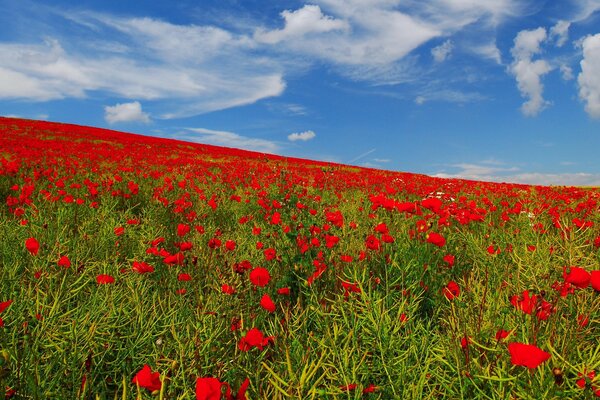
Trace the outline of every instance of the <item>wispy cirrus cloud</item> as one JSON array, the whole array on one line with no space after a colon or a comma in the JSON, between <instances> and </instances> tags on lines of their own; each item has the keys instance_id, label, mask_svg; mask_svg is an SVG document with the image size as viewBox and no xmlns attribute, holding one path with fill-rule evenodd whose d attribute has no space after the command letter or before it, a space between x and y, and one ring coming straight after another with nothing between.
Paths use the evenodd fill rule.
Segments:
<instances>
[{"instance_id":1,"label":"wispy cirrus cloud","mask_svg":"<svg viewBox=\"0 0 600 400\"><path fill-rule=\"evenodd\" d=\"M281 149L280 145L273 141L257 138L245 136L233 132L201 128L188 128L171 137L183 140L226 147L243 149L253 151L268 153L277 153Z\"/></svg>"}]
</instances>

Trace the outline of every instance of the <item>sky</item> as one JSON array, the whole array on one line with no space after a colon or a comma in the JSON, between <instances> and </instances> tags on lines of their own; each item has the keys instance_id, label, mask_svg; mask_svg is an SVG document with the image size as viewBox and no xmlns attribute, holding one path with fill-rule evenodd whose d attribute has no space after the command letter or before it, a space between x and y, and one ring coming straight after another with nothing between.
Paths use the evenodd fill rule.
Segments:
<instances>
[{"instance_id":1,"label":"sky","mask_svg":"<svg viewBox=\"0 0 600 400\"><path fill-rule=\"evenodd\" d=\"M78 124L303 158L443 177L549 185L600 185L600 0L325 0L301 1L226 0L134 1L90 0L68 1L0 0L0 115Z\"/></svg>"}]
</instances>

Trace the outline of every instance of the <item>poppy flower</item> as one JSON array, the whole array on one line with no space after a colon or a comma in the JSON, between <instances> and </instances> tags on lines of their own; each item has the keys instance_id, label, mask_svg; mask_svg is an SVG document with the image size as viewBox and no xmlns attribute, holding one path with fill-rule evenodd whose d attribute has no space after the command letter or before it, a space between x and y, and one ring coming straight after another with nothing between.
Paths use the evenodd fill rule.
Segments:
<instances>
[{"instance_id":1,"label":"poppy flower","mask_svg":"<svg viewBox=\"0 0 600 400\"><path fill-rule=\"evenodd\" d=\"M513 365L524 366L531 369L538 367L542 363L548 360L552 356L534 345L525 344L516 342L508 344L508 349L511 356L511 362Z\"/></svg>"},{"instance_id":2,"label":"poppy flower","mask_svg":"<svg viewBox=\"0 0 600 400\"><path fill-rule=\"evenodd\" d=\"M453 266L455 262L455 256L451 254L448 254L443 257L443 261L447 263L448 265L448 267L453 267Z\"/></svg>"},{"instance_id":3,"label":"poppy flower","mask_svg":"<svg viewBox=\"0 0 600 400\"><path fill-rule=\"evenodd\" d=\"M178 276L178 281L191 281L192 277L189 274L185 273L180 273Z\"/></svg>"},{"instance_id":4,"label":"poppy flower","mask_svg":"<svg viewBox=\"0 0 600 400\"><path fill-rule=\"evenodd\" d=\"M235 294L236 292L235 288L226 284L223 284L221 288L222 292L222 293L227 294Z\"/></svg>"},{"instance_id":5,"label":"poppy flower","mask_svg":"<svg viewBox=\"0 0 600 400\"><path fill-rule=\"evenodd\" d=\"M514 295L510 299L511 304L516 308L522 311L526 314L531 314L535 307L537 303L537 297L535 294L530 297L528 290L524 290L521 296Z\"/></svg>"},{"instance_id":6,"label":"poppy flower","mask_svg":"<svg viewBox=\"0 0 600 400\"><path fill-rule=\"evenodd\" d=\"M427 235L427 242L435 245L439 247L443 247L444 246L446 242L445 238L441 235L435 232L432 232Z\"/></svg>"},{"instance_id":7,"label":"poppy flower","mask_svg":"<svg viewBox=\"0 0 600 400\"><path fill-rule=\"evenodd\" d=\"M289 295L290 293L290 288L286 287L281 288L277 289L277 293L281 295Z\"/></svg>"},{"instance_id":8,"label":"poppy flower","mask_svg":"<svg viewBox=\"0 0 600 400\"><path fill-rule=\"evenodd\" d=\"M592 287L595 291L600 292L600 270L596 270L591 272L590 282Z\"/></svg>"},{"instance_id":9,"label":"poppy flower","mask_svg":"<svg viewBox=\"0 0 600 400\"><path fill-rule=\"evenodd\" d=\"M264 250L264 255L266 260L269 261L270 261L276 258L276 250L272 248L268 248Z\"/></svg>"},{"instance_id":10,"label":"poppy flower","mask_svg":"<svg viewBox=\"0 0 600 400\"><path fill-rule=\"evenodd\" d=\"M254 327L249 330L244 337L243 336L238 344L238 348L243 351L247 351L254 347L259 348L257 349L262 350L265 346L274 341L274 336L265 337L263 333L259 329Z\"/></svg>"},{"instance_id":11,"label":"poppy flower","mask_svg":"<svg viewBox=\"0 0 600 400\"><path fill-rule=\"evenodd\" d=\"M149 273L155 272L154 271L154 267L144 262L140 262L134 261L133 263L132 270L140 274Z\"/></svg>"},{"instance_id":12,"label":"poppy flower","mask_svg":"<svg viewBox=\"0 0 600 400\"><path fill-rule=\"evenodd\" d=\"M198 378L196 382L196 400L220 400L222 392L221 388L223 384L216 378L212 377L206 377L202 378Z\"/></svg>"},{"instance_id":13,"label":"poppy flower","mask_svg":"<svg viewBox=\"0 0 600 400\"><path fill-rule=\"evenodd\" d=\"M236 242L233 240L227 240L225 246L227 250L231 251L235 250L236 246Z\"/></svg>"},{"instance_id":14,"label":"poppy flower","mask_svg":"<svg viewBox=\"0 0 600 400\"><path fill-rule=\"evenodd\" d=\"M115 279L112 276L104 274L101 274L97 276L96 280L98 285L106 284L110 284L114 283Z\"/></svg>"},{"instance_id":15,"label":"poppy flower","mask_svg":"<svg viewBox=\"0 0 600 400\"><path fill-rule=\"evenodd\" d=\"M260 306L264 309L271 313L275 311L276 310L276 306L268 294L264 294L260 302Z\"/></svg>"},{"instance_id":16,"label":"poppy flower","mask_svg":"<svg viewBox=\"0 0 600 400\"><path fill-rule=\"evenodd\" d=\"M69 258L66 256L61 256L58 262L58 266L65 267L63 268L68 268L71 266L71 262Z\"/></svg>"},{"instance_id":17,"label":"poppy flower","mask_svg":"<svg viewBox=\"0 0 600 400\"><path fill-rule=\"evenodd\" d=\"M31 237L25 241L25 246L28 251L33 255L35 256L38 254L40 245L39 244L39 243L35 238Z\"/></svg>"},{"instance_id":18,"label":"poppy flower","mask_svg":"<svg viewBox=\"0 0 600 400\"><path fill-rule=\"evenodd\" d=\"M452 300L460 295L460 288L458 284L454 281L451 281L444 287L443 292L444 296L449 300Z\"/></svg>"},{"instance_id":19,"label":"poppy flower","mask_svg":"<svg viewBox=\"0 0 600 400\"><path fill-rule=\"evenodd\" d=\"M265 287L269 282L271 277L268 270L262 267L255 267L250 273L249 277L252 284L259 287Z\"/></svg>"},{"instance_id":20,"label":"poppy flower","mask_svg":"<svg viewBox=\"0 0 600 400\"><path fill-rule=\"evenodd\" d=\"M371 250L379 250L380 248L380 242L378 238L373 235L369 235L366 239L365 243L367 248Z\"/></svg>"},{"instance_id":21,"label":"poppy flower","mask_svg":"<svg viewBox=\"0 0 600 400\"><path fill-rule=\"evenodd\" d=\"M510 332L503 329L501 329L497 331L495 337L497 341L499 341L507 337L510 333Z\"/></svg>"},{"instance_id":22,"label":"poppy flower","mask_svg":"<svg viewBox=\"0 0 600 400\"><path fill-rule=\"evenodd\" d=\"M185 224L178 224L177 229L177 235L180 237L182 237L189 233L190 229L191 229L189 225Z\"/></svg>"},{"instance_id":23,"label":"poppy flower","mask_svg":"<svg viewBox=\"0 0 600 400\"><path fill-rule=\"evenodd\" d=\"M582 268L578 267L568 267L569 271L567 274L567 267L563 267L563 277L565 281L570 283L577 287L582 289L586 288L589 284L591 277L589 273Z\"/></svg>"},{"instance_id":24,"label":"poppy flower","mask_svg":"<svg viewBox=\"0 0 600 400\"><path fill-rule=\"evenodd\" d=\"M115 228L114 229L114 233L116 236L120 236L124 234L124 230L126 230L122 227L120 226Z\"/></svg>"},{"instance_id":25,"label":"poppy flower","mask_svg":"<svg viewBox=\"0 0 600 400\"><path fill-rule=\"evenodd\" d=\"M159 390L161 389L160 372L155 372L153 373L149 365L145 364L143 368L136 374L132 380L132 384L133 383L152 392Z\"/></svg>"},{"instance_id":26,"label":"poppy flower","mask_svg":"<svg viewBox=\"0 0 600 400\"><path fill-rule=\"evenodd\" d=\"M11 305L13 301L11 300L7 300L9 301L0 302L0 313L2 312Z\"/></svg>"}]
</instances>

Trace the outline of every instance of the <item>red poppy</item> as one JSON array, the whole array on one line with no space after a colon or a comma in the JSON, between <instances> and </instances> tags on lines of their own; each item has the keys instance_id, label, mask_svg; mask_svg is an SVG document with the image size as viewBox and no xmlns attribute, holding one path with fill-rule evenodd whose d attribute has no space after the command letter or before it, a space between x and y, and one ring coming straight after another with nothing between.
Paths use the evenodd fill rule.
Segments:
<instances>
[{"instance_id":1,"label":"red poppy","mask_svg":"<svg viewBox=\"0 0 600 400\"><path fill-rule=\"evenodd\" d=\"M290 288L286 287L281 288L277 289L277 293L281 295L289 295L290 293Z\"/></svg>"},{"instance_id":2,"label":"red poppy","mask_svg":"<svg viewBox=\"0 0 600 400\"><path fill-rule=\"evenodd\" d=\"M0 313L2 312L11 305L13 301L11 300L7 300L9 301L0 302Z\"/></svg>"},{"instance_id":3,"label":"red poppy","mask_svg":"<svg viewBox=\"0 0 600 400\"><path fill-rule=\"evenodd\" d=\"M235 250L236 246L236 242L233 240L227 240L225 246L227 250L231 251Z\"/></svg>"},{"instance_id":4,"label":"red poppy","mask_svg":"<svg viewBox=\"0 0 600 400\"><path fill-rule=\"evenodd\" d=\"M444 296L449 300L452 300L460 295L460 288L458 284L454 281L451 281L444 287L443 292Z\"/></svg>"},{"instance_id":5,"label":"red poppy","mask_svg":"<svg viewBox=\"0 0 600 400\"><path fill-rule=\"evenodd\" d=\"M366 242L366 247L371 250L379 250L380 248L380 242L378 238L373 235L369 235L366 239L365 244Z\"/></svg>"},{"instance_id":6,"label":"red poppy","mask_svg":"<svg viewBox=\"0 0 600 400\"><path fill-rule=\"evenodd\" d=\"M551 355L534 345L513 342L513 343L508 344L508 349L511 356L511 362L513 365L524 366L531 369L538 367L542 363L549 359Z\"/></svg>"},{"instance_id":7,"label":"red poppy","mask_svg":"<svg viewBox=\"0 0 600 400\"><path fill-rule=\"evenodd\" d=\"M190 229L191 229L189 225L185 224L178 224L177 229L177 235L180 237L182 237L189 233Z\"/></svg>"},{"instance_id":8,"label":"red poppy","mask_svg":"<svg viewBox=\"0 0 600 400\"><path fill-rule=\"evenodd\" d=\"M150 367L146 363L143 368L136 374L132 380L132 384L133 383L147 389L151 392L157 391L161 389L160 372L155 372L153 373Z\"/></svg>"},{"instance_id":9,"label":"red poppy","mask_svg":"<svg viewBox=\"0 0 600 400\"><path fill-rule=\"evenodd\" d=\"M524 290L521 296L514 295L510 299L511 304L516 308L522 311L526 314L531 314L535 308L537 303L537 296L535 295L529 296L528 290Z\"/></svg>"},{"instance_id":10,"label":"red poppy","mask_svg":"<svg viewBox=\"0 0 600 400\"><path fill-rule=\"evenodd\" d=\"M565 281L570 283L579 288L584 289L589 285L591 277L589 273L582 268L578 267L568 267L569 271L567 274L567 267L563 267L563 277Z\"/></svg>"},{"instance_id":11,"label":"red poppy","mask_svg":"<svg viewBox=\"0 0 600 400\"><path fill-rule=\"evenodd\" d=\"M68 268L71 266L71 262L69 258L66 256L61 256L58 262L58 266L65 267L63 268Z\"/></svg>"},{"instance_id":12,"label":"red poppy","mask_svg":"<svg viewBox=\"0 0 600 400\"><path fill-rule=\"evenodd\" d=\"M256 286L262 287L266 286L269 282L271 278L268 270L262 267L256 267L251 271L249 276L251 283L255 285Z\"/></svg>"},{"instance_id":13,"label":"red poppy","mask_svg":"<svg viewBox=\"0 0 600 400\"><path fill-rule=\"evenodd\" d=\"M443 247L444 246L446 242L445 238L441 235L435 232L432 232L427 235L427 242L435 245L439 247Z\"/></svg>"},{"instance_id":14,"label":"red poppy","mask_svg":"<svg viewBox=\"0 0 600 400\"><path fill-rule=\"evenodd\" d=\"M507 337L510 333L510 332L503 329L501 329L497 331L495 337L497 341L499 341Z\"/></svg>"},{"instance_id":15,"label":"red poppy","mask_svg":"<svg viewBox=\"0 0 600 400\"><path fill-rule=\"evenodd\" d=\"M600 292L600 270L595 270L597 271L592 271L590 275L591 275L590 280L591 285L594 290Z\"/></svg>"},{"instance_id":16,"label":"red poppy","mask_svg":"<svg viewBox=\"0 0 600 400\"><path fill-rule=\"evenodd\" d=\"M28 251L33 255L35 256L38 254L40 245L39 244L39 243L35 238L31 237L25 241L25 246Z\"/></svg>"},{"instance_id":17,"label":"red poppy","mask_svg":"<svg viewBox=\"0 0 600 400\"><path fill-rule=\"evenodd\" d=\"M188 274L186 273L180 273L178 276L178 281L191 281L192 277Z\"/></svg>"},{"instance_id":18,"label":"red poppy","mask_svg":"<svg viewBox=\"0 0 600 400\"><path fill-rule=\"evenodd\" d=\"M268 248L264 250L264 255L266 260L269 261L270 261L276 258L276 250L272 248Z\"/></svg>"},{"instance_id":19,"label":"red poppy","mask_svg":"<svg viewBox=\"0 0 600 400\"><path fill-rule=\"evenodd\" d=\"M270 336L266 338L261 331L257 328L251 328L241 340L238 344L239 349L243 351L247 351L254 347L259 348L257 349L262 350L265 346L274 341L274 337Z\"/></svg>"},{"instance_id":20,"label":"red poppy","mask_svg":"<svg viewBox=\"0 0 600 400\"><path fill-rule=\"evenodd\" d=\"M276 310L276 306L268 294L264 294L260 302L260 306L264 309L271 313L275 311Z\"/></svg>"},{"instance_id":21,"label":"red poppy","mask_svg":"<svg viewBox=\"0 0 600 400\"><path fill-rule=\"evenodd\" d=\"M110 284L114 283L115 279L112 276L104 274L101 274L97 276L96 280L99 285L102 284Z\"/></svg>"},{"instance_id":22,"label":"red poppy","mask_svg":"<svg viewBox=\"0 0 600 400\"><path fill-rule=\"evenodd\" d=\"M221 388L223 384L216 378L212 377L206 377L204 378L198 378L196 382L196 400L221 400L222 389Z\"/></svg>"},{"instance_id":23,"label":"red poppy","mask_svg":"<svg viewBox=\"0 0 600 400\"><path fill-rule=\"evenodd\" d=\"M120 226L115 228L114 227L114 232L116 236L120 236L124 234L124 228Z\"/></svg>"},{"instance_id":24,"label":"red poppy","mask_svg":"<svg viewBox=\"0 0 600 400\"><path fill-rule=\"evenodd\" d=\"M454 265L455 261L455 256L451 254L448 254L443 257L443 261L445 261L448 265L448 267L452 267Z\"/></svg>"},{"instance_id":25,"label":"red poppy","mask_svg":"<svg viewBox=\"0 0 600 400\"><path fill-rule=\"evenodd\" d=\"M223 284L221 288L222 292L222 293L227 294L235 294L236 292L235 288L226 284Z\"/></svg>"},{"instance_id":26,"label":"red poppy","mask_svg":"<svg viewBox=\"0 0 600 400\"><path fill-rule=\"evenodd\" d=\"M132 270L140 274L149 273L155 272L154 271L154 267L144 262L140 262L134 261L133 263Z\"/></svg>"}]
</instances>

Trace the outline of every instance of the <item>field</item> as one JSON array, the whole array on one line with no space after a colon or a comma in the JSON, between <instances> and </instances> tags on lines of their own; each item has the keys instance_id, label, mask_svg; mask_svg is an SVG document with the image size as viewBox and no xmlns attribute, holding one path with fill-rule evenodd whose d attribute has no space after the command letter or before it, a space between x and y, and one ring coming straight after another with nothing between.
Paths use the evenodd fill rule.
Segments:
<instances>
[{"instance_id":1,"label":"field","mask_svg":"<svg viewBox=\"0 0 600 400\"><path fill-rule=\"evenodd\" d=\"M600 397L600 218L600 191L596 188L545 187L452 180L302 160L63 124L0 118L0 383L8 399L217 399L222 398L459 399L588 399Z\"/></svg>"}]
</instances>

